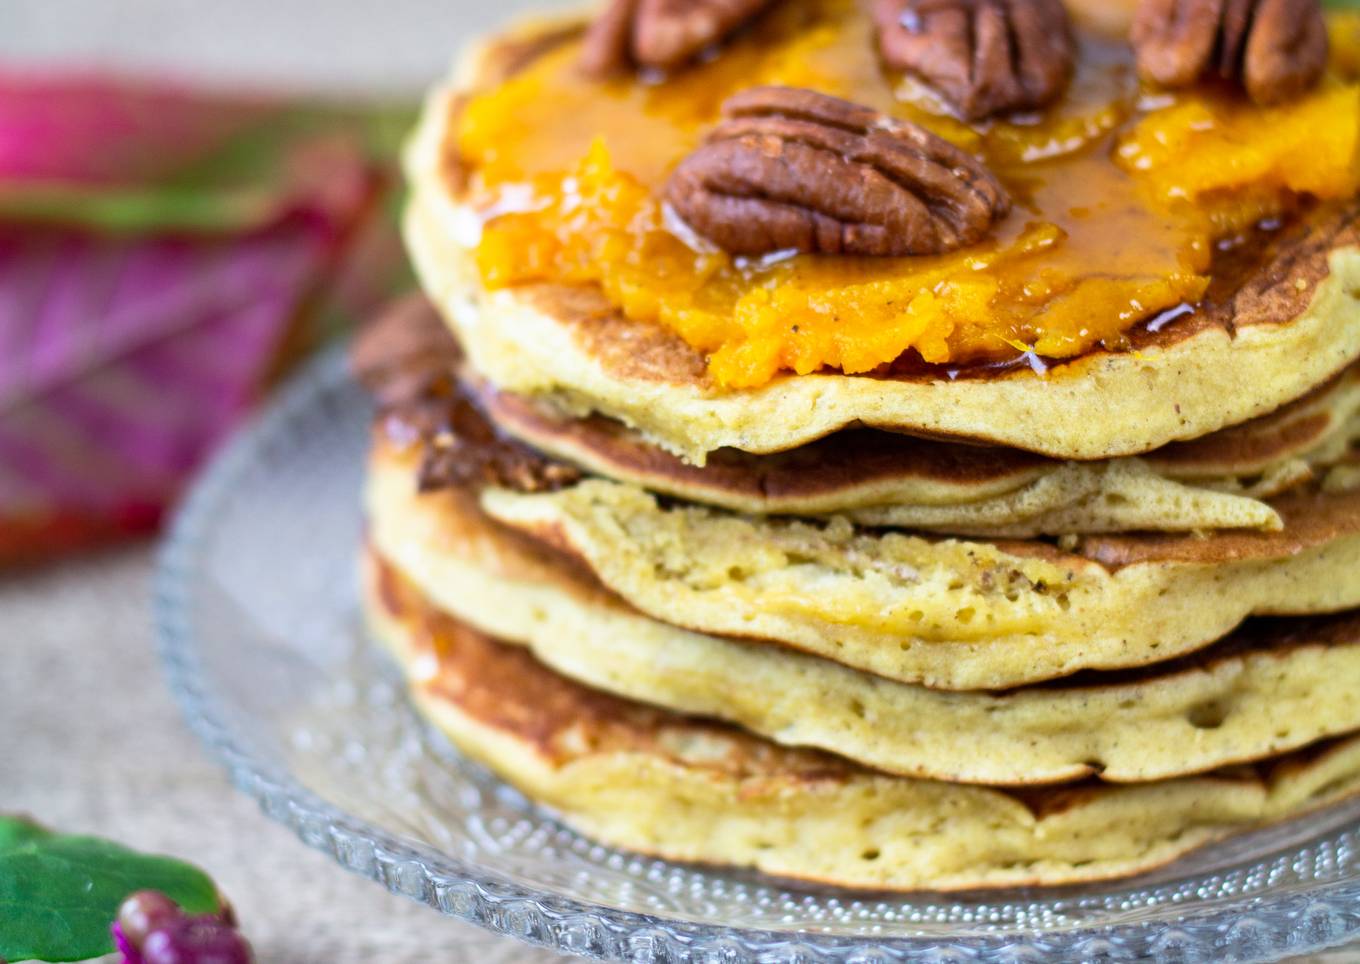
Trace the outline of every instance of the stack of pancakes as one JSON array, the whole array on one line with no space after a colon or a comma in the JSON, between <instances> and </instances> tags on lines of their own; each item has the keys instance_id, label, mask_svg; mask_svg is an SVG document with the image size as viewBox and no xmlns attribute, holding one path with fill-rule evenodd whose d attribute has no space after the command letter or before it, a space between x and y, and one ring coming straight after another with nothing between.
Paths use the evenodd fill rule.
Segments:
<instances>
[{"instance_id":1,"label":"stack of pancakes","mask_svg":"<svg viewBox=\"0 0 1360 964\"><path fill-rule=\"evenodd\" d=\"M434 96L412 150L408 242L428 297L399 305L357 345L356 361L380 402L367 493L367 601L373 627L402 663L419 706L457 745L596 840L673 859L756 868L772 875L878 889L949 889L1083 881L1142 872L1221 836L1307 811L1360 789L1360 548L1360 252L1353 206L1317 207L1270 237L1213 302L1132 331L1121 351L1094 350L1065 363L949 372L906 366L859 377L824 371L730 392L711 383L701 354L661 327L624 320L597 289L545 284L486 291L475 271L449 126L455 94ZM481 79L507 73L560 33L553 27L489 45L468 68Z\"/></svg>"}]
</instances>

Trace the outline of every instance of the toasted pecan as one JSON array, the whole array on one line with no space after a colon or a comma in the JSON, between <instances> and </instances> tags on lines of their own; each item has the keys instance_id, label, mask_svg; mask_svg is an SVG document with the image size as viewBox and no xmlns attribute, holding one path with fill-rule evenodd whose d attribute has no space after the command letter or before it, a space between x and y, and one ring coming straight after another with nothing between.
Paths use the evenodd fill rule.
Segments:
<instances>
[{"instance_id":1,"label":"toasted pecan","mask_svg":"<svg viewBox=\"0 0 1360 964\"><path fill-rule=\"evenodd\" d=\"M1141 0L1131 31L1140 75L1166 87L1184 87L1210 75L1240 81L1253 101L1262 104L1280 103L1298 95L1316 83L1326 65L1328 53L1327 29L1319 0Z\"/></svg>"},{"instance_id":2,"label":"toasted pecan","mask_svg":"<svg viewBox=\"0 0 1360 964\"><path fill-rule=\"evenodd\" d=\"M1074 43L1069 17L1062 0L875 0L873 9L881 55L888 66L918 75L966 118L977 119L994 113L1040 107L1057 99L1065 90L1074 66Z\"/></svg>"},{"instance_id":3,"label":"toasted pecan","mask_svg":"<svg viewBox=\"0 0 1360 964\"><path fill-rule=\"evenodd\" d=\"M970 154L914 124L889 117L869 108L809 90L762 86L739 93L724 103L724 118L705 143L677 166L666 189L669 203L693 230L732 254L759 255L781 250L887 256L937 254L979 241L1009 209L1008 193L986 167Z\"/></svg>"},{"instance_id":4,"label":"toasted pecan","mask_svg":"<svg viewBox=\"0 0 1360 964\"><path fill-rule=\"evenodd\" d=\"M633 67L673 70L691 60L707 48L719 42L760 12L771 0L612 0L592 25L585 38L581 60L582 68L592 76L605 76Z\"/></svg>"}]
</instances>

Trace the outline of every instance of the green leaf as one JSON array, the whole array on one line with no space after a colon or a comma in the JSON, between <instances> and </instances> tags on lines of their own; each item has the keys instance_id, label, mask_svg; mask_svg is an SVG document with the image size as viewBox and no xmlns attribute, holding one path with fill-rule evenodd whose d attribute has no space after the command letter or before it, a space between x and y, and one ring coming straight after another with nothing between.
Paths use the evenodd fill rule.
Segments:
<instances>
[{"instance_id":1,"label":"green leaf","mask_svg":"<svg viewBox=\"0 0 1360 964\"><path fill-rule=\"evenodd\" d=\"M50 833L22 818L0 817L0 958L16 961L36 960L54 962L79 961L101 956L114 950L110 929L119 905L131 893L146 889L161 891L179 903L188 914L216 913L221 905L213 880L193 866L170 858L142 854L103 839Z\"/></svg>"},{"instance_id":2,"label":"green leaf","mask_svg":"<svg viewBox=\"0 0 1360 964\"><path fill-rule=\"evenodd\" d=\"M1360 10L1360 0L1323 0L1323 6L1330 9L1345 10Z\"/></svg>"},{"instance_id":3,"label":"green leaf","mask_svg":"<svg viewBox=\"0 0 1360 964\"><path fill-rule=\"evenodd\" d=\"M0 817L0 853L4 852L39 838L51 836L51 832L29 818L23 817Z\"/></svg>"},{"instance_id":4,"label":"green leaf","mask_svg":"<svg viewBox=\"0 0 1360 964\"><path fill-rule=\"evenodd\" d=\"M79 185L50 185L36 186L20 184L12 187L0 185L0 219L31 222L77 223L115 234L136 234L163 231L206 233L245 228L259 223L277 209L279 199L266 188L245 188L226 190L164 186L117 189Z\"/></svg>"}]
</instances>

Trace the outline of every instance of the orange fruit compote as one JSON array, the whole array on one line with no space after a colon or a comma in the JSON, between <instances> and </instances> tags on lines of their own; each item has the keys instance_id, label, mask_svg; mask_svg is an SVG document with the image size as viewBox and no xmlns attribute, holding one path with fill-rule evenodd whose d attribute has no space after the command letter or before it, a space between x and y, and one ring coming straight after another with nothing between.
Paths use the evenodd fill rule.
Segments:
<instances>
[{"instance_id":1,"label":"orange fruit compote","mask_svg":"<svg viewBox=\"0 0 1360 964\"><path fill-rule=\"evenodd\" d=\"M1099 346L1118 349L1138 323L1204 297L1216 243L1293 210L1302 198L1332 201L1353 197L1359 185L1360 87L1353 84L1360 34L1352 15L1333 15L1333 67L1315 90L1283 106L1256 108L1238 90L1210 86L1172 93L1141 88L1127 43L1078 26L1078 67L1064 98L1046 110L969 125L953 118L927 87L880 67L871 25L858 0L786 0L706 61L669 76L592 81L578 70L579 42L562 42L512 77L459 102L455 131L460 159L469 176L463 200L482 216L477 265L488 289L543 282L598 286L628 319L663 325L706 356L714 381L727 388L759 387L783 372L870 372L913 352L926 363L965 366L1032 356L1065 359ZM762 259L734 258L693 236L662 203L670 170L703 140L729 94L763 83L821 90L918 123L981 157L1007 186L1014 208L982 244L936 257L878 258L777 253Z\"/></svg>"}]
</instances>

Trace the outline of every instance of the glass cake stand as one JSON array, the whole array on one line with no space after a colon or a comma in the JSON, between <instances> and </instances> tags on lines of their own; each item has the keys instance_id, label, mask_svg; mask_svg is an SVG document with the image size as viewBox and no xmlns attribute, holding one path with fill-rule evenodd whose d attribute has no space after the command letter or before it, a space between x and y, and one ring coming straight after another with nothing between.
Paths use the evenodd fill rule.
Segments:
<instances>
[{"instance_id":1,"label":"glass cake stand","mask_svg":"<svg viewBox=\"0 0 1360 964\"><path fill-rule=\"evenodd\" d=\"M163 546L154 607L165 669L189 722L240 788L309 843L351 870L448 914L523 940L577 955L638 961L769 962L856 961L1262 961L1306 954L1360 940L1360 801L1230 841L1137 880L1059 890L1019 890L960 896L865 894L779 884L759 877L667 863L598 846L571 831L456 751L412 712L395 669L365 640L358 604L356 563L361 532L360 489L371 412L362 391L347 375L343 353L335 351L317 360L220 456L192 490Z\"/></svg>"}]
</instances>

